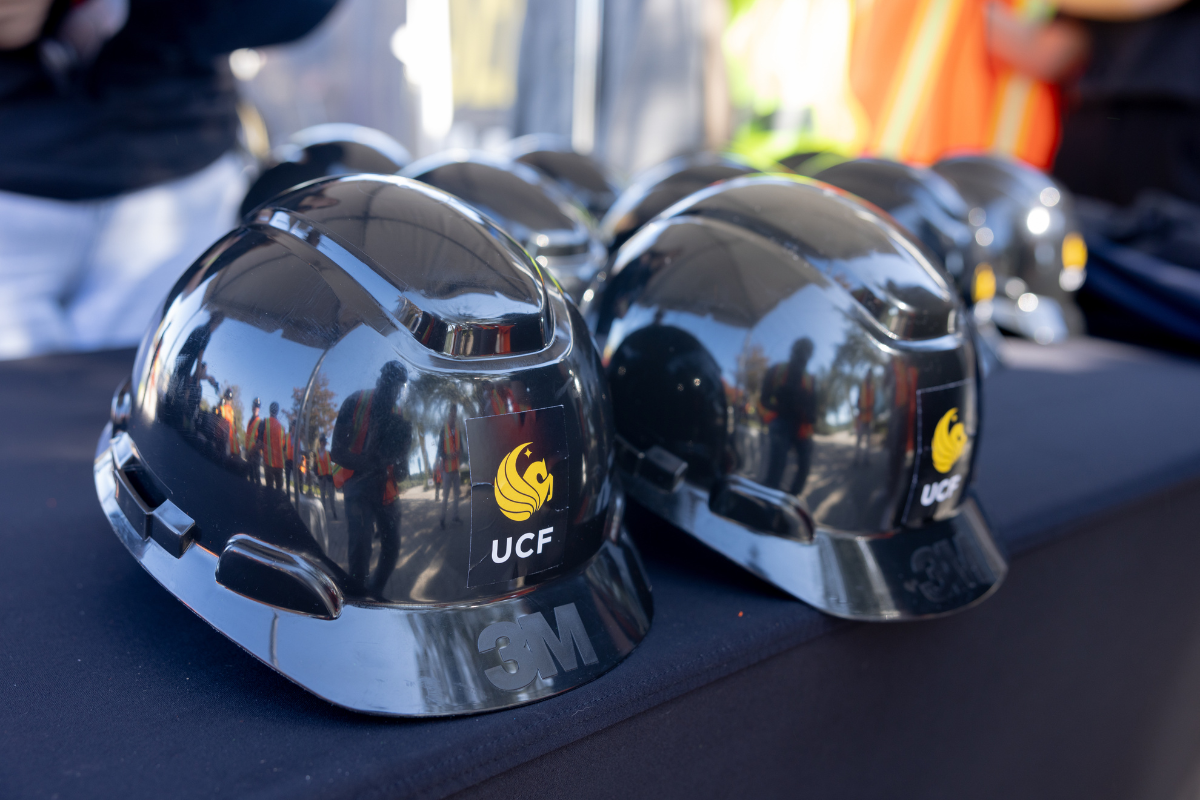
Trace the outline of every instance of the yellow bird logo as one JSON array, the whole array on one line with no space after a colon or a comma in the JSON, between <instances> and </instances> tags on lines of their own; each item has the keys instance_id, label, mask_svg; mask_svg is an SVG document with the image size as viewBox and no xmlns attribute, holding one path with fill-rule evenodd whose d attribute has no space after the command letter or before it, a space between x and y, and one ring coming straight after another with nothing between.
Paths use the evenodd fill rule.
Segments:
<instances>
[{"instance_id":1,"label":"yellow bird logo","mask_svg":"<svg viewBox=\"0 0 1200 800\"><path fill-rule=\"evenodd\" d=\"M935 469L940 473L948 473L963 453L968 438L963 424L959 422L951 427L951 423L956 422L958 410L956 406L942 416L935 428L932 441L932 459Z\"/></svg>"},{"instance_id":2,"label":"yellow bird logo","mask_svg":"<svg viewBox=\"0 0 1200 800\"><path fill-rule=\"evenodd\" d=\"M553 485L553 476L549 476L544 459L530 464L526 469L523 476L517 472L517 459L523 449L527 458L532 456L532 452L526 449L532 442L526 442L513 449L500 463L494 484L496 501L502 513L511 520L522 521L527 519L552 497Z\"/></svg>"}]
</instances>

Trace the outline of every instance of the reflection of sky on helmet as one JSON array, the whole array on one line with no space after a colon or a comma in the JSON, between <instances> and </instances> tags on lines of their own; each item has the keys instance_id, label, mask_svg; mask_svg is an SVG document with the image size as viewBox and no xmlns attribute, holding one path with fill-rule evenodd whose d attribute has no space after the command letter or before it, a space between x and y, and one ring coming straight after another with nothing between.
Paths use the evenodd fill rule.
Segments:
<instances>
[{"instance_id":1,"label":"reflection of sky on helmet","mask_svg":"<svg viewBox=\"0 0 1200 800\"><path fill-rule=\"evenodd\" d=\"M701 316L677 311L663 311L660 323L686 331L705 343L723 370L723 379L731 386L738 380L733 372L737 367L739 358L752 343L759 345L771 363L786 362L790 356L792 344L804 335L814 341L814 351L809 363L809 372L817 373L827 371L836 354L837 347L844 339L843 331L849 324L842 310L830 303L827 295L814 284L784 299L760 319L750 336L745 328L721 322L710 315ZM618 324L635 330L651 321L645 317L653 312L643 306L634 306ZM613 340L622 338L614 325Z\"/></svg>"},{"instance_id":2,"label":"reflection of sky on helmet","mask_svg":"<svg viewBox=\"0 0 1200 800\"><path fill-rule=\"evenodd\" d=\"M240 320L226 318L214 330L204 357L209 373L219 381L222 390L228 386L238 386L244 419L249 420L252 400L257 396L262 402L262 415L267 416L270 402L279 402L281 421L286 421L284 413L292 408L292 390L297 384L298 376L308 376L319 358L320 351L284 338L280 329L269 335L270 345L263 342L263 332ZM211 386L206 386L204 399L215 405L221 401Z\"/></svg>"}]
</instances>

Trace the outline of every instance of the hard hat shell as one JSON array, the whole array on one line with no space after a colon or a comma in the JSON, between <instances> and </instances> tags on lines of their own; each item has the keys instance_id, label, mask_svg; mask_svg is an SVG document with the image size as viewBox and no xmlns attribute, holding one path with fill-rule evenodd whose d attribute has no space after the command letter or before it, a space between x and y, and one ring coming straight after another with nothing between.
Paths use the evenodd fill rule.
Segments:
<instances>
[{"instance_id":1,"label":"hard hat shell","mask_svg":"<svg viewBox=\"0 0 1200 800\"><path fill-rule=\"evenodd\" d=\"M597 162L584 154L574 151L566 138L549 134L530 134L516 139L510 143L508 152L514 160L535 168L552 179L569 196L586 209L597 220L602 218L614 201L618 191Z\"/></svg>"},{"instance_id":2,"label":"hard hat shell","mask_svg":"<svg viewBox=\"0 0 1200 800\"><path fill-rule=\"evenodd\" d=\"M864 158L841 162L819 172L813 177L847 191L884 211L926 247L962 290L965 282L967 294L976 259L974 230L969 220L969 209L966 202L946 179L929 169L884 159Z\"/></svg>"},{"instance_id":3,"label":"hard hat shell","mask_svg":"<svg viewBox=\"0 0 1200 800\"><path fill-rule=\"evenodd\" d=\"M586 212L566 196L550 179L528 165L504 160L484 153L456 150L424 158L410 165L401 174L452 194L486 216L521 244L539 264L550 272L572 298L578 301L596 273L602 269L606 254Z\"/></svg>"},{"instance_id":4,"label":"hard hat shell","mask_svg":"<svg viewBox=\"0 0 1200 800\"><path fill-rule=\"evenodd\" d=\"M1075 303L1074 294L1086 278L1086 251L1070 191L1044 173L1017 160L987 155L970 155L943 159L932 168L952 183L969 205L977 225L978 261L995 273L995 302L976 310L977 317L982 312L1003 329L1046 344L1084 331L1083 317Z\"/></svg>"},{"instance_id":5,"label":"hard hat shell","mask_svg":"<svg viewBox=\"0 0 1200 800\"><path fill-rule=\"evenodd\" d=\"M956 294L903 231L839 189L798 177L753 176L734 179L692 195L646 226L620 250L596 312L616 418L619 464L630 496L741 565L810 604L838 616L876 621L940 615L976 603L996 588L1007 568L974 501L966 497L979 422L975 355Z\"/></svg>"},{"instance_id":6,"label":"hard hat shell","mask_svg":"<svg viewBox=\"0 0 1200 800\"><path fill-rule=\"evenodd\" d=\"M642 173L622 192L601 221L600 234L613 253L638 230L658 214L691 194L719 181L757 172L754 168L729 155L712 153L698 153L673 158Z\"/></svg>"},{"instance_id":7,"label":"hard hat shell","mask_svg":"<svg viewBox=\"0 0 1200 800\"><path fill-rule=\"evenodd\" d=\"M411 162L412 158L406 148L390 136L376 129L350 123L327 123L306 128L294 134L283 144L274 150L244 198L240 210L243 217L271 198L305 182L325 177L357 173L393 174Z\"/></svg>"},{"instance_id":8,"label":"hard hat shell","mask_svg":"<svg viewBox=\"0 0 1200 800\"><path fill-rule=\"evenodd\" d=\"M802 150L779 160L779 165L798 174L811 177L830 167L847 160L846 156L834 151L824 150Z\"/></svg>"},{"instance_id":9,"label":"hard hat shell","mask_svg":"<svg viewBox=\"0 0 1200 800\"><path fill-rule=\"evenodd\" d=\"M623 494L614 474L611 410L600 360L577 309L516 243L477 212L439 190L394 176L350 176L316 182L277 198L211 248L180 279L140 347L130 381L118 391L94 467L101 504L123 543L158 581L222 633L303 687L336 704L371 713L420 716L475 712L519 704L567 690L612 668L646 635L651 611L649 591L637 554L622 527ZM331 443L318 486L305 486L280 463L292 449L310 453L326 435ZM286 410L253 425L243 404L255 394ZM232 389L233 401L221 399L218 387Z\"/></svg>"}]
</instances>

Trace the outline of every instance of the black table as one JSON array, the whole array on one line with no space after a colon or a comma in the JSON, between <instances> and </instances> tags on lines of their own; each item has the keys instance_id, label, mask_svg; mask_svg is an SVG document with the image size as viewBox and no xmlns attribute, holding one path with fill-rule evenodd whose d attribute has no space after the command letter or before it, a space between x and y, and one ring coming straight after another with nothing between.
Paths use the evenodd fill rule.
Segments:
<instances>
[{"instance_id":1,"label":"black table","mask_svg":"<svg viewBox=\"0 0 1200 800\"><path fill-rule=\"evenodd\" d=\"M989 378L976 492L1013 564L1006 586L981 607L942 621L898 625L856 625L828 618L743 573L678 532L634 510L630 520L654 582L656 611L651 634L625 663L599 680L561 696L515 710L443 721L387 720L340 711L309 695L243 653L160 588L123 549L98 510L89 465L111 391L132 360L127 351L0 364L0 486L5 564L0 599L0 797L440 797L459 791L470 797L612 797L737 796L935 798L1181 797L1200 788L1200 425L1200 364L1090 340L1051 349L1014 345L1008 367Z\"/></svg>"}]
</instances>

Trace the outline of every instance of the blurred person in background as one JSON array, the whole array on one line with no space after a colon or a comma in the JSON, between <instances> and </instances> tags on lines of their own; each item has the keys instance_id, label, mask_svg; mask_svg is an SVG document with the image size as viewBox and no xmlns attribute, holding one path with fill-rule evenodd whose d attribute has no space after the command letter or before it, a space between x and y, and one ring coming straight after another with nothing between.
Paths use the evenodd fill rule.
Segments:
<instances>
[{"instance_id":1,"label":"blurred person in background","mask_svg":"<svg viewBox=\"0 0 1200 800\"><path fill-rule=\"evenodd\" d=\"M0 253L0 358L22 358L46 352L129 346L138 342L154 310L181 272L235 222L236 209L246 188L245 161L236 151L239 127L235 86L224 55L236 49L289 41L305 35L327 15L337 0L193 0L176 4L159 0L0 0Z\"/></svg>"},{"instance_id":2,"label":"blurred person in background","mask_svg":"<svg viewBox=\"0 0 1200 800\"><path fill-rule=\"evenodd\" d=\"M1141 190L1153 187L1195 203L1200 203L1200 2L1196 0L1091 0L1078 9L1075 2L1064 3L1065 10L1090 20L1086 23L1092 54L1071 99L1065 120L1062 145L1053 171L1072 191L1122 205L1130 204Z\"/></svg>"}]
</instances>

